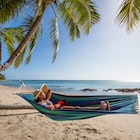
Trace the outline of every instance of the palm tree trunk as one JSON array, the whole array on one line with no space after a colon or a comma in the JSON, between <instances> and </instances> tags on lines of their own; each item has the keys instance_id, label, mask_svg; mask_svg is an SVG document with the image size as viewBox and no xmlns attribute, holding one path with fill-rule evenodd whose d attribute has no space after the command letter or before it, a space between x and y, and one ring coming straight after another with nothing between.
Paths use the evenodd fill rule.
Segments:
<instances>
[{"instance_id":1,"label":"palm tree trunk","mask_svg":"<svg viewBox=\"0 0 140 140\"><path fill-rule=\"evenodd\" d=\"M0 40L0 63L1 65L2 57L2 44Z\"/></svg>"},{"instance_id":2,"label":"palm tree trunk","mask_svg":"<svg viewBox=\"0 0 140 140\"><path fill-rule=\"evenodd\" d=\"M40 23L44 13L47 6L48 5L44 4L43 7L41 14L37 16L37 17L30 30L26 35L22 42L21 42L17 48L10 57L4 64L0 64L0 72L5 70L9 68L9 67L20 54L23 50L27 44L30 39L31 39L38 27Z\"/></svg>"}]
</instances>

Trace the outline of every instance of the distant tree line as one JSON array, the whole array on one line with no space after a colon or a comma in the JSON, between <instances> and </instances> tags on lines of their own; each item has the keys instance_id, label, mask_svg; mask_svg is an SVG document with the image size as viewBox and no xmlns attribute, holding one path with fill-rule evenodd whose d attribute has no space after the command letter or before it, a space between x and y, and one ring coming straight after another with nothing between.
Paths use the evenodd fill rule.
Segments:
<instances>
[{"instance_id":1,"label":"distant tree line","mask_svg":"<svg viewBox=\"0 0 140 140\"><path fill-rule=\"evenodd\" d=\"M5 75L1 74L0 75L0 80L5 80Z\"/></svg>"}]
</instances>

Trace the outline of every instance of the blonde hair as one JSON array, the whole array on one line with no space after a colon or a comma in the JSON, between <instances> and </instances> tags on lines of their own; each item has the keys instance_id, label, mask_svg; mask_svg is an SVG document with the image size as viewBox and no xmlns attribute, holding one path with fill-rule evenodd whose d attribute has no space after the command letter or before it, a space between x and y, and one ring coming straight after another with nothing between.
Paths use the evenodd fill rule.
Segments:
<instances>
[{"instance_id":1,"label":"blonde hair","mask_svg":"<svg viewBox=\"0 0 140 140\"><path fill-rule=\"evenodd\" d=\"M40 89L40 91L44 91L42 92L47 93L49 89L47 85L45 84L43 84Z\"/></svg>"}]
</instances>

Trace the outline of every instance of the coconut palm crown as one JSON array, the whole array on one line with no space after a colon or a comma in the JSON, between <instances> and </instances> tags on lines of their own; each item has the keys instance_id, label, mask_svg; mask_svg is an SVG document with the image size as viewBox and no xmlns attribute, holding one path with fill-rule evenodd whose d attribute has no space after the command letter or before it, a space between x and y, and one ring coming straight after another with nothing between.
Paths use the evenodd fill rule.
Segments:
<instances>
[{"instance_id":1,"label":"coconut palm crown","mask_svg":"<svg viewBox=\"0 0 140 140\"><path fill-rule=\"evenodd\" d=\"M81 31L86 34L89 34L90 31L92 26L98 22L100 18L100 16L97 11L97 7L96 7L94 2L90 0L31 0L19 0L15 5L11 2L15 0L5 0L7 1L2 0L0 3L1 10L0 11L6 14L6 16L2 16L1 12L0 14L0 23L4 23L12 19L13 19L13 17L17 16L19 11L20 6L20 10L33 7L33 13L32 18L33 18L31 26L26 30L26 34L24 39L22 41L18 46L11 56L5 63L1 65L0 70L1 71L7 69L16 59L24 49L30 40L34 38L34 43L36 42L34 36L37 36L36 31L37 31L42 19L45 12L49 6L52 10L54 14L52 17L51 23L50 28L51 26L51 30L49 35L52 40L54 48L54 51L53 62L55 61L59 47L59 33L58 22L58 18L62 19L62 20L69 32L70 39L73 41L81 36ZM27 64L30 60L32 52L35 49L31 48L30 54L27 60ZM25 24L23 30L27 27ZM7 11L9 12L5 12L7 8L9 8ZM11 12L11 8L12 6L12 10Z\"/></svg>"}]
</instances>

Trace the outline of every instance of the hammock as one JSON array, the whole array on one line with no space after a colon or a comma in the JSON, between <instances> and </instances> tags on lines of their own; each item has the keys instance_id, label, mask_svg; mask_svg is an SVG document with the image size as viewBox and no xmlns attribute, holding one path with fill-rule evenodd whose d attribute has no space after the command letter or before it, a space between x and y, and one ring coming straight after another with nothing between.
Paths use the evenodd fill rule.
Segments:
<instances>
[{"instance_id":1,"label":"hammock","mask_svg":"<svg viewBox=\"0 0 140 140\"><path fill-rule=\"evenodd\" d=\"M100 101L109 101L110 105L110 111L106 110L94 110L76 109L62 109L64 110L59 109L51 110L33 101L34 97L33 93L29 94L18 94L19 96L23 98L27 101L36 109L41 113L54 120L60 121L65 120L73 120L84 119L99 116L109 114L137 114L136 106L137 100L138 100L137 95L95 95L64 95L56 93L52 93L52 96L50 100L54 103L58 103L56 102L61 99L65 99L67 101L68 105L77 106L96 107L100 105Z\"/></svg>"}]
</instances>

